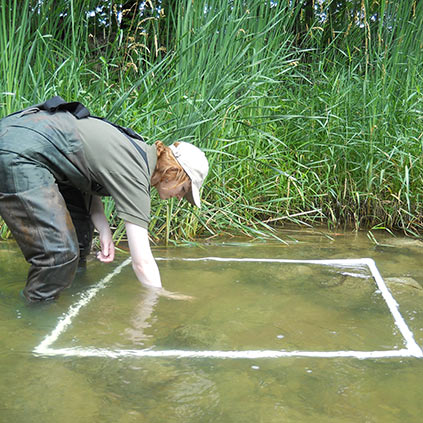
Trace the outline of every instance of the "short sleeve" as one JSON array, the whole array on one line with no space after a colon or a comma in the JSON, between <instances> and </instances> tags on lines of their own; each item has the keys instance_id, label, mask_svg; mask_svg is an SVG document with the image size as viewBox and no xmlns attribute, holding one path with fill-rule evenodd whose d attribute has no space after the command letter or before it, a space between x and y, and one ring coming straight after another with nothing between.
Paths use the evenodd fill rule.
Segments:
<instances>
[{"instance_id":1,"label":"short sleeve","mask_svg":"<svg viewBox=\"0 0 423 423\"><path fill-rule=\"evenodd\" d=\"M140 178L133 178L129 175L125 175L121 173L109 171L111 172L104 172L100 175L101 183L108 187L108 192L115 202L117 214L119 218L147 229L150 221L150 195L148 182L140 174Z\"/></svg>"}]
</instances>

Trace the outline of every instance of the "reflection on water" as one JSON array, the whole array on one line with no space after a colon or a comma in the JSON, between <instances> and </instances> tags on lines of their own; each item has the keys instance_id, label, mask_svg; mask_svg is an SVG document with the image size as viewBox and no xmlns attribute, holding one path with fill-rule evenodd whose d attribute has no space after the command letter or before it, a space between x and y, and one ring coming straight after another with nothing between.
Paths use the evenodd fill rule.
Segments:
<instances>
[{"instance_id":1,"label":"reflection on water","mask_svg":"<svg viewBox=\"0 0 423 423\"><path fill-rule=\"evenodd\" d=\"M55 326L79 296L116 267L92 261L57 302L27 307L19 295L25 277L27 266L13 243L1 243L0 248L0 338L1 358L0 417L8 422L193 422L421 422L423 359L381 359L377 360L298 358L239 360L231 359L84 358L36 357L31 352ZM141 288L128 266L81 311L70 327L57 340L55 347L90 347L120 349L156 349L241 350L250 349L319 350L324 351L401 349L403 341L373 280L366 269L337 269L313 265L254 263L226 263L166 261L159 263L164 284L168 290L195 297L192 301L175 300ZM203 245L199 247L156 249L154 255L164 257L201 257L208 256L307 259L373 257L399 304L401 312L419 344L423 346L423 270L420 265L423 248L419 241L377 234L378 245L371 242L365 234L324 234L318 231L284 231L281 236L290 241L288 246L272 243L229 242Z\"/></svg>"}]
</instances>

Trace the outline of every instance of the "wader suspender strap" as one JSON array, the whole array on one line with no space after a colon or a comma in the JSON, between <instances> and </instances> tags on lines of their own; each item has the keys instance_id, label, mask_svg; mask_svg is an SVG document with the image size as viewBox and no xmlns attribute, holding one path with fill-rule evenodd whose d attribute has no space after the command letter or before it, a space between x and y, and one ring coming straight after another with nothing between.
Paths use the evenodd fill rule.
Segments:
<instances>
[{"instance_id":1,"label":"wader suspender strap","mask_svg":"<svg viewBox=\"0 0 423 423\"><path fill-rule=\"evenodd\" d=\"M92 116L87 108L82 104L78 102L65 102L65 100L59 96L55 96L43 103L35 106L34 107L53 113L59 110L64 110L69 112L78 119L81 119L89 117L95 118L103 121L113 126L126 136L140 154L145 162L149 172L149 166L146 152L133 140L133 138L145 142L141 136L131 129L118 125L100 117Z\"/></svg>"},{"instance_id":2,"label":"wader suspender strap","mask_svg":"<svg viewBox=\"0 0 423 423\"><path fill-rule=\"evenodd\" d=\"M90 116L89 110L79 102L72 102L68 103L59 96L56 96L39 105L35 106L41 110L44 110L53 113L59 110L65 110L69 112L74 115L77 119L81 119Z\"/></svg>"}]
</instances>

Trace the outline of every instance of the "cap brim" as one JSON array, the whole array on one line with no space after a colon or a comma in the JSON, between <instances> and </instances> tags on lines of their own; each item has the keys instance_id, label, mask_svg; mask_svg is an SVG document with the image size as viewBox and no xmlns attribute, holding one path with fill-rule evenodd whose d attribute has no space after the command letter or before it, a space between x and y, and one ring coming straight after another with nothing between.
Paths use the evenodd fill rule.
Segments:
<instances>
[{"instance_id":1,"label":"cap brim","mask_svg":"<svg viewBox=\"0 0 423 423\"><path fill-rule=\"evenodd\" d=\"M198 206L196 207L201 208L201 203L199 191L196 187L192 185L191 190L187 192L184 197L187 201L193 205Z\"/></svg>"}]
</instances>

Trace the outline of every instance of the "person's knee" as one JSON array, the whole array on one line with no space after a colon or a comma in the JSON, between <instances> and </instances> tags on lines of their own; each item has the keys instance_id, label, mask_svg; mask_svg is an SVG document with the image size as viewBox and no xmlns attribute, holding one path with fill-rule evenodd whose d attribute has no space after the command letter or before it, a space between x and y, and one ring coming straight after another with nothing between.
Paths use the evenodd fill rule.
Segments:
<instances>
[{"instance_id":1,"label":"person's knee","mask_svg":"<svg viewBox=\"0 0 423 423\"><path fill-rule=\"evenodd\" d=\"M76 243L69 244L65 246L63 244L62 246L58 245L53 248L48 248L43 251L39 251L38 254L33 254L31 258L28 261L32 266L37 267L47 267L66 266L74 261L78 262L80 254L79 245L75 242Z\"/></svg>"},{"instance_id":2,"label":"person's knee","mask_svg":"<svg viewBox=\"0 0 423 423\"><path fill-rule=\"evenodd\" d=\"M79 254L74 254L72 259L66 262L54 265L55 266L37 266L32 264L28 274L27 284L23 292L25 297L31 302L55 299L57 298L62 290L70 286L75 276L77 270L79 258ZM60 259L64 257L63 255Z\"/></svg>"}]
</instances>

